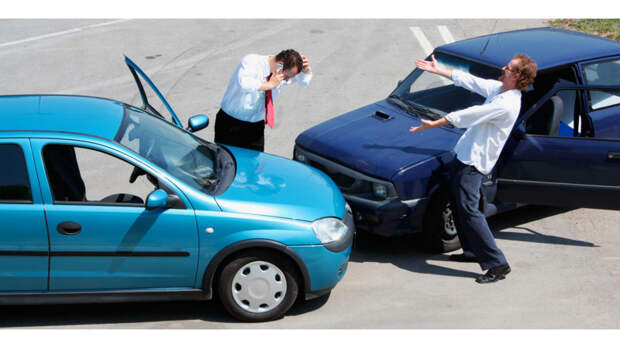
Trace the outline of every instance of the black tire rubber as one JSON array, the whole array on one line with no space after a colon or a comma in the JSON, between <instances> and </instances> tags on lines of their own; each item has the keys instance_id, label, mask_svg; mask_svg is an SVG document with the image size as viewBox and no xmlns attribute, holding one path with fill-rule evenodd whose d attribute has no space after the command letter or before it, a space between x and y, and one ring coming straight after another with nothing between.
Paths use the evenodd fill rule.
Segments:
<instances>
[{"instance_id":1,"label":"black tire rubber","mask_svg":"<svg viewBox=\"0 0 620 348\"><path fill-rule=\"evenodd\" d=\"M460 242L457 235L452 236L448 235L444 229L443 211L450 205L450 199L448 190L444 189L441 189L434 194L425 214L423 224L423 231L422 235L425 248L432 252L444 253L456 250L461 248Z\"/></svg>"},{"instance_id":2,"label":"black tire rubber","mask_svg":"<svg viewBox=\"0 0 620 348\"><path fill-rule=\"evenodd\" d=\"M242 321L253 322L269 321L281 318L292 306L295 302L299 293L299 277L293 264L284 256L268 250L251 250L241 253L225 265L220 273L217 286L219 299L226 311L235 318ZM245 310L236 303L231 292L233 278L240 268L254 261L266 261L278 267L284 274L287 284L287 289L282 302L275 308L269 311L261 313L253 313Z\"/></svg>"}]
</instances>

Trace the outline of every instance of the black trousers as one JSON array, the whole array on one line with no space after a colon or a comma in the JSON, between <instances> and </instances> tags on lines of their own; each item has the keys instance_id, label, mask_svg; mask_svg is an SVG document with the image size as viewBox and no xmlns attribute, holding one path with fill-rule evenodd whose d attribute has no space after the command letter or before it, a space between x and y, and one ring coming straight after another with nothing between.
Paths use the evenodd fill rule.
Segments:
<instances>
[{"instance_id":1,"label":"black trousers","mask_svg":"<svg viewBox=\"0 0 620 348\"><path fill-rule=\"evenodd\" d=\"M227 114L220 108L216 116L215 127L215 133L214 142L234 146L250 149L263 152L264 150L264 134L265 122L261 121L253 123L239 120Z\"/></svg>"},{"instance_id":2,"label":"black trousers","mask_svg":"<svg viewBox=\"0 0 620 348\"><path fill-rule=\"evenodd\" d=\"M484 215L480 209L481 191L481 187L484 175L478 171L475 167L468 165L456 160L458 162L453 170L452 175L451 189L454 202L454 207L453 212L457 229L457 233L464 253L470 256L475 256L483 270L502 265L507 263L506 259L504 255L497 245Z\"/></svg>"}]
</instances>

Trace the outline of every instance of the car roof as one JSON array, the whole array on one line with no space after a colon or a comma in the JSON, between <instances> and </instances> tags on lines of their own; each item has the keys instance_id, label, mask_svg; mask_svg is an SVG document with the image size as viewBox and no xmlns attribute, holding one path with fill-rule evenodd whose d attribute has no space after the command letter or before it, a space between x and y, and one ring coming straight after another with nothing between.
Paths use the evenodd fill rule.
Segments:
<instances>
[{"instance_id":1,"label":"car roof","mask_svg":"<svg viewBox=\"0 0 620 348\"><path fill-rule=\"evenodd\" d=\"M460 41L440 46L435 50L467 58L499 68L507 64L515 54L526 54L536 62L539 70L543 70L572 63L603 57L620 54L620 43L612 40L574 31L544 27L519 30L486 35Z\"/></svg>"},{"instance_id":2,"label":"car roof","mask_svg":"<svg viewBox=\"0 0 620 348\"><path fill-rule=\"evenodd\" d=\"M0 96L0 131L7 131L68 132L86 134L111 139L116 135L122 121L124 112L124 104L113 100L95 97L59 95L15 95L11 96Z\"/></svg>"}]
</instances>

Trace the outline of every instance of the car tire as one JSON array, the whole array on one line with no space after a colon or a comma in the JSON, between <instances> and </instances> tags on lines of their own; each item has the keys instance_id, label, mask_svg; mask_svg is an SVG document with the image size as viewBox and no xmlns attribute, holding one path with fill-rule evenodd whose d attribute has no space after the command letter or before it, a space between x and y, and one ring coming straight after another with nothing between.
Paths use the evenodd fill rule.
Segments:
<instances>
[{"instance_id":1,"label":"car tire","mask_svg":"<svg viewBox=\"0 0 620 348\"><path fill-rule=\"evenodd\" d=\"M460 242L456 232L456 227L454 223L449 194L447 190L442 189L433 196L425 214L423 225L423 232L422 234L425 247L430 251L435 252L444 253L456 250L461 248Z\"/></svg>"},{"instance_id":2,"label":"car tire","mask_svg":"<svg viewBox=\"0 0 620 348\"><path fill-rule=\"evenodd\" d=\"M274 252L263 250L253 250L238 255L224 266L220 275L218 283L218 294L221 302L225 309L235 318L242 321L253 322L267 321L277 319L283 316L295 302L299 293L299 283L296 269L288 259Z\"/></svg>"}]
</instances>

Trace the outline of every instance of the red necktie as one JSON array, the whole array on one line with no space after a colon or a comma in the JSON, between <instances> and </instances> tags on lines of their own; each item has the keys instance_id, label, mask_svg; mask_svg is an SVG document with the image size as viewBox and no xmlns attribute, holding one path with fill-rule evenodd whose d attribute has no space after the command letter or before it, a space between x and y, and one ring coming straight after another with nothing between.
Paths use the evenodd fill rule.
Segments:
<instances>
[{"instance_id":1,"label":"red necktie","mask_svg":"<svg viewBox=\"0 0 620 348\"><path fill-rule=\"evenodd\" d=\"M275 123L274 116L274 110L272 96L272 90L266 90L265 93L265 123L267 123L270 128L273 128ZM267 82L269 79L272 75L271 72L267 78Z\"/></svg>"}]
</instances>

